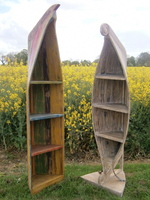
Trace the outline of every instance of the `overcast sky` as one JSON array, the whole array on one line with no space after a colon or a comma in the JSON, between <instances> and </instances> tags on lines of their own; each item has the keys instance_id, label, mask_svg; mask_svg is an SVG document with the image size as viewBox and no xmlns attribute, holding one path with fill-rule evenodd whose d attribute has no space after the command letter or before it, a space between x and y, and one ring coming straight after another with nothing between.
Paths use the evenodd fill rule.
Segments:
<instances>
[{"instance_id":1,"label":"overcast sky","mask_svg":"<svg viewBox=\"0 0 150 200\"><path fill-rule=\"evenodd\" d=\"M100 54L103 44L103 37L100 33L100 25L103 23L108 23L114 31L126 49L128 55L137 57L142 52L150 52L150 0L58 0L60 1L52 0L0 0L0 52L6 53L11 52L17 52L28 48L27 38L29 33L41 17L50 6L54 4L61 4L57 11L57 20L56 28L61 60L84 60L84 59L92 61L96 59Z\"/></svg>"}]
</instances>

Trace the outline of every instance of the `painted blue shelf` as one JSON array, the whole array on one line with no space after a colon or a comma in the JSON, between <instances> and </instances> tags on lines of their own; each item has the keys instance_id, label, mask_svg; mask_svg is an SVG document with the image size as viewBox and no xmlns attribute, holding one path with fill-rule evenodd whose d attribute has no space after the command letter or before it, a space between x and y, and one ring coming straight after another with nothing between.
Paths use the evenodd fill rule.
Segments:
<instances>
[{"instance_id":1,"label":"painted blue shelf","mask_svg":"<svg viewBox=\"0 0 150 200\"><path fill-rule=\"evenodd\" d=\"M34 121L47 119L54 118L62 117L64 115L62 114L55 114L47 113L45 114L31 114L30 117L30 121Z\"/></svg>"}]
</instances>

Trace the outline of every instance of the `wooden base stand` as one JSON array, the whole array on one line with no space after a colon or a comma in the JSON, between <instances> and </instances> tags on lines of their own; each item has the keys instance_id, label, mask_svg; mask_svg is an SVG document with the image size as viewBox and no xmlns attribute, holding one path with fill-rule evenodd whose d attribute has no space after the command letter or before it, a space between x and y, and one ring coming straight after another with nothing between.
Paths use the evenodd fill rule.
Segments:
<instances>
[{"instance_id":1,"label":"wooden base stand","mask_svg":"<svg viewBox=\"0 0 150 200\"><path fill-rule=\"evenodd\" d=\"M121 181L113 174L115 173L112 173L108 181L103 184L102 185L98 183L98 181L100 174L97 172L93 172L95 173L86 174L88 175L81 176L82 179L86 181L99 187L101 187L118 196L122 197L124 190L126 181L125 183L125 181ZM125 176L124 172L116 169L117 170L114 170L117 175L121 180L125 180Z\"/></svg>"}]
</instances>

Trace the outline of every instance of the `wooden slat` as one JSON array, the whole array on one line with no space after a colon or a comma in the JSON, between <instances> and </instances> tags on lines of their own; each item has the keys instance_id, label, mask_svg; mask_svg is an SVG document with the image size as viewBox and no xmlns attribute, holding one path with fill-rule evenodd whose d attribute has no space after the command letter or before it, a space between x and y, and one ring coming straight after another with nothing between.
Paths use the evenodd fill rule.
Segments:
<instances>
[{"instance_id":1,"label":"wooden slat","mask_svg":"<svg viewBox=\"0 0 150 200\"><path fill-rule=\"evenodd\" d=\"M49 114L34 114L30 115L30 121L33 121L46 119L55 118L61 117L64 115L62 114L53 114L47 113Z\"/></svg>"},{"instance_id":2,"label":"wooden slat","mask_svg":"<svg viewBox=\"0 0 150 200\"><path fill-rule=\"evenodd\" d=\"M99 132L101 133L97 132L95 134L96 136L108 139L119 142L123 143L124 142L124 138L122 137L124 137L123 133L124 135L123 131L119 131L121 132Z\"/></svg>"},{"instance_id":3,"label":"wooden slat","mask_svg":"<svg viewBox=\"0 0 150 200\"><path fill-rule=\"evenodd\" d=\"M32 177L32 186L31 193L34 194L38 193L40 191L44 188L48 186L56 183L62 180L64 176L65 175L55 175L43 174L41 175L36 175Z\"/></svg>"},{"instance_id":4,"label":"wooden slat","mask_svg":"<svg viewBox=\"0 0 150 200\"><path fill-rule=\"evenodd\" d=\"M116 111L117 112L128 113L128 109L126 105L124 104L108 104L110 103L106 104L103 104L93 103L92 106L98 108L109 110Z\"/></svg>"},{"instance_id":5,"label":"wooden slat","mask_svg":"<svg viewBox=\"0 0 150 200\"><path fill-rule=\"evenodd\" d=\"M61 145L35 145L33 146L32 147L32 151L31 155L34 156L48 152L54 151L60 149L64 147Z\"/></svg>"},{"instance_id":6,"label":"wooden slat","mask_svg":"<svg viewBox=\"0 0 150 200\"><path fill-rule=\"evenodd\" d=\"M46 81L42 80L44 81L38 80L40 81L31 81L30 84L62 84L62 81Z\"/></svg>"},{"instance_id":7,"label":"wooden slat","mask_svg":"<svg viewBox=\"0 0 150 200\"><path fill-rule=\"evenodd\" d=\"M115 80L126 80L126 79L123 75L119 75L105 74L99 74L101 75L96 75L95 77L100 79L104 79Z\"/></svg>"}]
</instances>

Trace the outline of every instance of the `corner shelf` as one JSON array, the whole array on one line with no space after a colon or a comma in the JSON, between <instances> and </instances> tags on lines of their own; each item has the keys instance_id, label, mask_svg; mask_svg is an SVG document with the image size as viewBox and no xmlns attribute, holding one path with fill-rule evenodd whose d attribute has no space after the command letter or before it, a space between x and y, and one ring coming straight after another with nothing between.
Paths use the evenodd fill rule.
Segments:
<instances>
[{"instance_id":1,"label":"corner shelf","mask_svg":"<svg viewBox=\"0 0 150 200\"><path fill-rule=\"evenodd\" d=\"M99 108L113 111L125 113L128 113L128 109L126 105L124 104L110 103L93 103L92 106L96 108Z\"/></svg>"},{"instance_id":2,"label":"corner shelf","mask_svg":"<svg viewBox=\"0 0 150 200\"><path fill-rule=\"evenodd\" d=\"M123 81L127 79L122 75L118 75L114 74L116 75L108 74L99 74L101 75L96 75L95 78L102 79L115 80L123 80Z\"/></svg>"},{"instance_id":3,"label":"corner shelf","mask_svg":"<svg viewBox=\"0 0 150 200\"><path fill-rule=\"evenodd\" d=\"M49 152L54 151L60 149L64 148L63 147L62 145L33 145L32 147L32 151L31 155L34 156Z\"/></svg>"},{"instance_id":4,"label":"corner shelf","mask_svg":"<svg viewBox=\"0 0 150 200\"><path fill-rule=\"evenodd\" d=\"M122 143L124 142L124 132L122 131L111 132L107 132L103 131L105 132L96 132L95 134L96 136L111 140Z\"/></svg>"},{"instance_id":5,"label":"corner shelf","mask_svg":"<svg viewBox=\"0 0 150 200\"><path fill-rule=\"evenodd\" d=\"M62 114L55 114L47 113L45 114L31 114L30 117L30 121L34 121L47 119L54 118L62 117L64 115Z\"/></svg>"},{"instance_id":6,"label":"corner shelf","mask_svg":"<svg viewBox=\"0 0 150 200\"><path fill-rule=\"evenodd\" d=\"M27 93L27 134L28 168L28 180L29 188L32 194L36 194L46 187L50 185L54 184L62 180L64 176L64 107L63 80L62 71L58 45L57 41L56 30L56 11L60 4L55 4L48 9L30 33L28 39L28 70Z\"/></svg>"}]
</instances>

